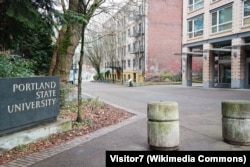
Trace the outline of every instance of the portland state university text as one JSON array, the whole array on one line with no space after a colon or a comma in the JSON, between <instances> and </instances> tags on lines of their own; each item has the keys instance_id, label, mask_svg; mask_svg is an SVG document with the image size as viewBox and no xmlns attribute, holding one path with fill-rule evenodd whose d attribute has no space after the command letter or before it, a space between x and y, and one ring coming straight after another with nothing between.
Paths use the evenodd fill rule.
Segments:
<instances>
[{"instance_id":1,"label":"portland state university text","mask_svg":"<svg viewBox=\"0 0 250 167\"><path fill-rule=\"evenodd\" d=\"M33 83L17 84L13 84L12 88L12 92L15 93L19 92L21 93L25 93L25 92L33 94L35 93L35 98L34 100L30 100L27 102L20 102L22 103L8 105L8 112L11 113L19 112L24 111L52 106L56 104L57 98L56 99L57 95L56 86L57 86L56 82L52 82L54 81L50 82Z\"/></svg>"}]
</instances>

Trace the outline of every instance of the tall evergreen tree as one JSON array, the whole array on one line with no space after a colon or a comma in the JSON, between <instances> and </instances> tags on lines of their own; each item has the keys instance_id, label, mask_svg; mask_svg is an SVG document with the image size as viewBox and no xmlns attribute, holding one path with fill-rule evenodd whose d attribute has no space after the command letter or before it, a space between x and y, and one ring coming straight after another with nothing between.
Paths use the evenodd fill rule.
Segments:
<instances>
[{"instance_id":1,"label":"tall evergreen tree","mask_svg":"<svg viewBox=\"0 0 250 167\"><path fill-rule=\"evenodd\" d=\"M26 35L24 38L22 45L22 49L23 57L34 61L34 65L33 69L36 75L46 75L48 74L48 70L50 66L51 59L53 52L53 48L51 34L51 30L47 28L47 26L43 24L43 22L39 23L41 24L36 25L36 29L32 29L31 32L32 35Z\"/></svg>"},{"instance_id":2,"label":"tall evergreen tree","mask_svg":"<svg viewBox=\"0 0 250 167\"><path fill-rule=\"evenodd\" d=\"M21 56L35 60L37 62L34 67L37 74L43 74L48 71L49 66L52 54L52 42L51 38L53 34L52 28L53 24L52 17L53 5L51 0L0 0L0 15L1 19L0 26L0 51L6 50L10 50L15 51L15 54L19 54Z\"/></svg>"}]
</instances>

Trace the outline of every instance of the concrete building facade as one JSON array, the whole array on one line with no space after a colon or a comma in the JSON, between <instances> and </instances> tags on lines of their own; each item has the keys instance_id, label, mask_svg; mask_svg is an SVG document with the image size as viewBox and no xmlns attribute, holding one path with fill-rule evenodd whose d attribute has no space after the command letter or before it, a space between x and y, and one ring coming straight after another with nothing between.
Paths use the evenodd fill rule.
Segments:
<instances>
[{"instance_id":1,"label":"concrete building facade","mask_svg":"<svg viewBox=\"0 0 250 167\"><path fill-rule=\"evenodd\" d=\"M194 57L200 57L203 62L203 87L207 88L210 87L215 87L246 88L250 88L250 0L183 0L183 36L182 43L183 41L182 52L182 84L186 86L192 86L192 61Z\"/></svg>"},{"instance_id":2,"label":"concrete building facade","mask_svg":"<svg viewBox=\"0 0 250 167\"><path fill-rule=\"evenodd\" d=\"M115 77L116 80L124 80L133 79L134 82L142 82L146 79L164 73L170 73L175 74L181 71L181 57L174 54L181 50L182 14L182 0L130 0L124 7L117 12L114 16L104 23L104 27L106 27L106 31L112 31L113 37L107 37L107 43L112 44L109 54L105 61L105 68L111 70L107 77Z\"/></svg>"}]
</instances>

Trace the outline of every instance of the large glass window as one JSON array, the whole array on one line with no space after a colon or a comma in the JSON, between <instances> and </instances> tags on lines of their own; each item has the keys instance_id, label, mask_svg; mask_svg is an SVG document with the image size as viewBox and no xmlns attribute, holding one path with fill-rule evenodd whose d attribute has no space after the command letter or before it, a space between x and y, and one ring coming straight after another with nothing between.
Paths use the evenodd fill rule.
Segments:
<instances>
[{"instance_id":1,"label":"large glass window","mask_svg":"<svg viewBox=\"0 0 250 167\"><path fill-rule=\"evenodd\" d=\"M243 20L243 25L250 25L250 0L246 0L244 1L244 5Z\"/></svg>"},{"instance_id":2,"label":"large glass window","mask_svg":"<svg viewBox=\"0 0 250 167\"><path fill-rule=\"evenodd\" d=\"M219 83L231 83L231 64L219 64Z\"/></svg>"},{"instance_id":3,"label":"large glass window","mask_svg":"<svg viewBox=\"0 0 250 167\"><path fill-rule=\"evenodd\" d=\"M232 6L224 8L212 13L212 33L220 32L226 30L231 29L232 27Z\"/></svg>"},{"instance_id":4,"label":"large glass window","mask_svg":"<svg viewBox=\"0 0 250 167\"><path fill-rule=\"evenodd\" d=\"M188 38L192 38L200 36L204 35L203 34L204 20L203 15L196 17L190 20L188 20Z\"/></svg>"},{"instance_id":5,"label":"large glass window","mask_svg":"<svg viewBox=\"0 0 250 167\"><path fill-rule=\"evenodd\" d=\"M188 11L191 12L198 9L203 7L204 5L204 0L188 0Z\"/></svg>"}]
</instances>

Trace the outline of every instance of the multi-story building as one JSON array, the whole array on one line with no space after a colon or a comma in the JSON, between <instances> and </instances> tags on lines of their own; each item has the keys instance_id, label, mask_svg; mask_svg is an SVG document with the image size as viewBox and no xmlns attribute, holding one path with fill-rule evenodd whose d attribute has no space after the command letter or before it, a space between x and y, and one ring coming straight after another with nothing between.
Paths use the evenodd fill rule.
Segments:
<instances>
[{"instance_id":1,"label":"multi-story building","mask_svg":"<svg viewBox=\"0 0 250 167\"><path fill-rule=\"evenodd\" d=\"M105 75L110 78L113 77L117 80L127 80L131 78L135 82L142 82L146 79L153 76L158 75L161 73L170 73L174 74L181 71L181 57L174 54L181 50L182 14L182 0L131 0L112 17L108 21L104 23L104 27L106 27L106 33L110 32L114 36L107 36L106 39L108 45L107 47L109 51L107 55L106 54L105 68L109 68L110 73Z\"/></svg>"},{"instance_id":2,"label":"multi-story building","mask_svg":"<svg viewBox=\"0 0 250 167\"><path fill-rule=\"evenodd\" d=\"M203 87L220 87L243 88L249 88L250 84L250 0L183 0L183 42L182 55L182 81L183 85L190 86L192 85L192 59L195 57L200 57L203 62Z\"/></svg>"}]
</instances>

